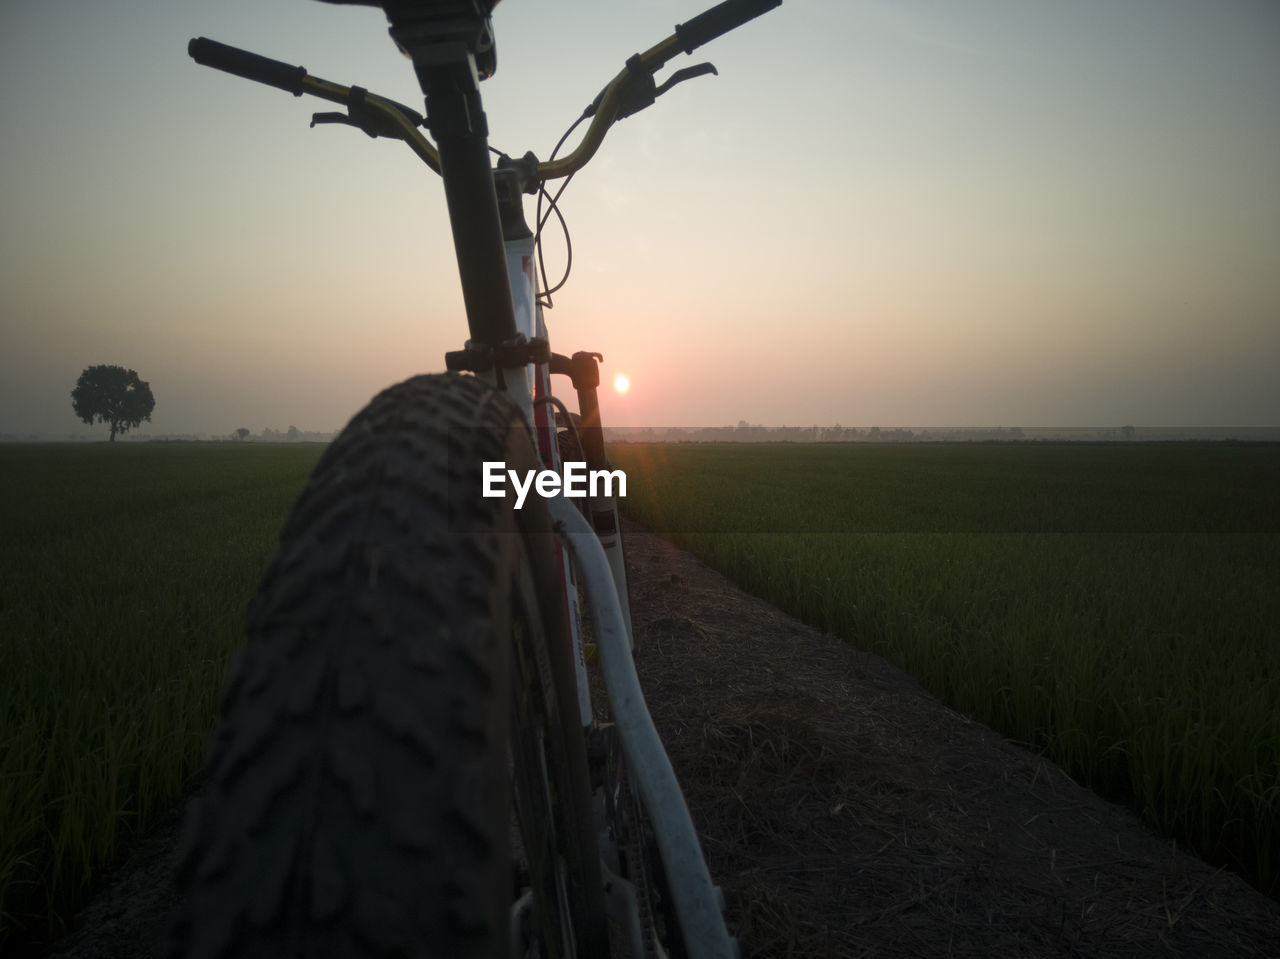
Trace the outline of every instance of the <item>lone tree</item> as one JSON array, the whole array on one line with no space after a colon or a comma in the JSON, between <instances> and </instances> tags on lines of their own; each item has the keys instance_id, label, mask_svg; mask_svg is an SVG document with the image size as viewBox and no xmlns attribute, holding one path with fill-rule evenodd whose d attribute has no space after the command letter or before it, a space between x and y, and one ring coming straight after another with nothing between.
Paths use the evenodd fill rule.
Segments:
<instances>
[{"instance_id":1,"label":"lone tree","mask_svg":"<svg viewBox=\"0 0 1280 959\"><path fill-rule=\"evenodd\" d=\"M244 427L240 427L235 431L234 435L237 441L243 442L245 440L250 436L250 430Z\"/></svg>"},{"instance_id":2,"label":"lone tree","mask_svg":"<svg viewBox=\"0 0 1280 959\"><path fill-rule=\"evenodd\" d=\"M144 420L148 421L156 403L148 383L140 380L136 371L109 365L96 365L85 368L71 394L76 415L87 424L92 425L96 422L109 423L111 428L110 441L114 442L117 433L126 433L129 428L136 427Z\"/></svg>"}]
</instances>

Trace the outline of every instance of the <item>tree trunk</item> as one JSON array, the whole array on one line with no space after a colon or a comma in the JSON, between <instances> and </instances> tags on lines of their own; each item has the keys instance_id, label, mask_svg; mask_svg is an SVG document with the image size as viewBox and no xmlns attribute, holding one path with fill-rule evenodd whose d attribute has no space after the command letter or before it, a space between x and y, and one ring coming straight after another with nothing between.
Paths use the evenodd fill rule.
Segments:
<instances>
[{"instance_id":1,"label":"tree trunk","mask_svg":"<svg viewBox=\"0 0 1280 959\"><path fill-rule=\"evenodd\" d=\"M116 422L112 421L111 424L111 430L109 438L109 442L114 442L116 437L117 427Z\"/></svg>"}]
</instances>

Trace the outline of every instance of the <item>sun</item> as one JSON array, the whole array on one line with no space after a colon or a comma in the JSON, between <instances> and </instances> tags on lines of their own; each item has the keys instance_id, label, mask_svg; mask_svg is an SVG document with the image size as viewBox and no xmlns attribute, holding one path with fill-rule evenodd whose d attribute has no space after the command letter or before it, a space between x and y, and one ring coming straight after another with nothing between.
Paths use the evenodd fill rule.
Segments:
<instances>
[{"instance_id":1,"label":"sun","mask_svg":"<svg viewBox=\"0 0 1280 959\"><path fill-rule=\"evenodd\" d=\"M623 394L627 393L630 387L630 379L624 374L620 373L615 376L614 383L614 388L619 394Z\"/></svg>"}]
</instances>

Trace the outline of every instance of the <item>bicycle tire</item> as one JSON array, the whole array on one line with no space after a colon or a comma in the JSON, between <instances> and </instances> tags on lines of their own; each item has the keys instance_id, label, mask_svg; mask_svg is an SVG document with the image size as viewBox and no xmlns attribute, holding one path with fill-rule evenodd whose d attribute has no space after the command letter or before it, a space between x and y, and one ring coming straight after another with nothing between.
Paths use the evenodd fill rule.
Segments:
<instances>
[{"instance_id":1,"label":"bicycle tire","mask_svg":"<svg viewBox=\"0 0 1280 959\"><path fill-rule=\"evenodd\" d=\"M248 643L231 672L208 758L210 785L190 807L177 876L188 895L171 928L170 954L188 956L508 956L512 910L511 794L530 792L529 769L544 768L545 806L531 814L550 821L551 847L525 841L529 875L558 878L558 889L534 888L548 952L568 953L555 926L570 923L579 955L608 955L608 944L586 764L553 538L543 501L531 495L517 512L508 500L480 496L480 463L499 460L518 470L540 468L522 417L508 398L471 376L418 376L376 396L326 451L290 515L277 553L247 614ZM507 736L511 725L536 728L536 735ZM532 737L537 755L524 756Z\"/></svg>"}]
</instances>

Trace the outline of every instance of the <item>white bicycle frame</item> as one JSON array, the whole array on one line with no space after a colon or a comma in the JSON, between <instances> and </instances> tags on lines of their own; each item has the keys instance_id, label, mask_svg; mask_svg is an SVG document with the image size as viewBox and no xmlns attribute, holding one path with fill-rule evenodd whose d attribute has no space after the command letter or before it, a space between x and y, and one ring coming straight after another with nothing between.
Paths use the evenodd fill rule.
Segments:
<instances>
[{"instance_id":1,"label":"white bicycle frame","mask_svg":"<svg viewBox=\"0 0 1280 959\"><path fill-rule=\"evenodd\" d=\"M578 585L574 560L596 629L597 645L610 711L634 787L653 827L686 947L691 956L730 959L738 954L723 922L723 896L710 877L690 814L674 772L646 706L634 664L634 643L626 595L625 571L618 532L601 538L569 499L560 496L547 503L558 534L557 557L571 633L581 720L584 730L594 724L577 599ZM522 368L503 371L503 387L525 414L542 461L552 470L560 467L553 404L543 401L551 396L550 363L530 363ZM505 241L508 274L518 334L550 342L537 294L533 236ZM621 909L623 925L639 932L639 914L635 894L610 896L611 908ZM627 885L617 877L611 877L614 888Z\"/></svg>"},{"instance_id":2,"label":"white bicycle frame","mask_svg":"<svg viewBox=\"0 0 1280 959\"><path fill-rule=\"evenodd\" d=\"M541 400L552 396L549 363L529 363L516 375L503 375L505 390L525 414L541 460L549 469L557 470L561 467L553 404ZM537 277L534 263L535 237L531 235L505 241L506 262L518 333L530 340L539 339L549 342L541 306L538 302ZM564 545L558 542L556 549L559 577L563 586L562 597L571 633L581 722L584 727L590 726L593 720L574 572ZM616 586L618 590L625 590L624 581Z\"/></svg>"}]
</instances>

